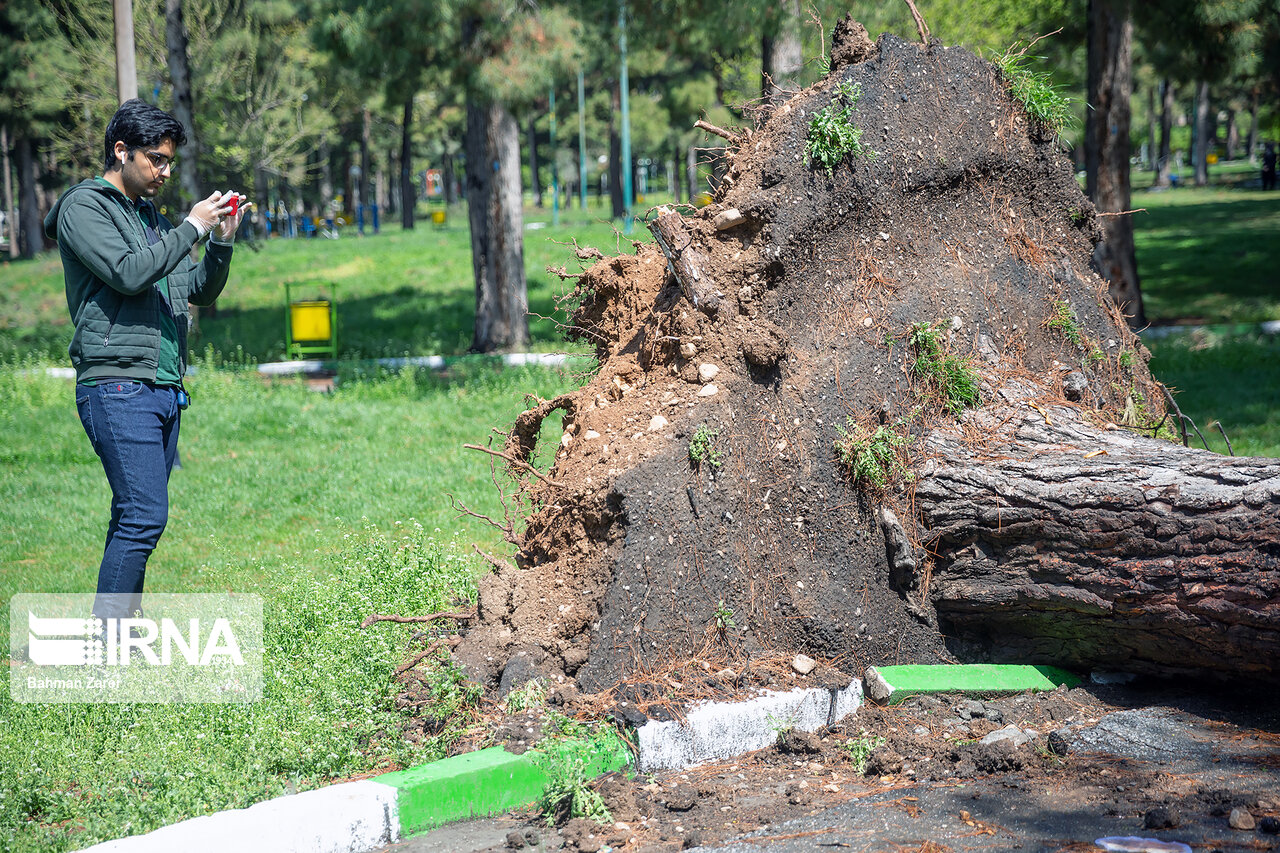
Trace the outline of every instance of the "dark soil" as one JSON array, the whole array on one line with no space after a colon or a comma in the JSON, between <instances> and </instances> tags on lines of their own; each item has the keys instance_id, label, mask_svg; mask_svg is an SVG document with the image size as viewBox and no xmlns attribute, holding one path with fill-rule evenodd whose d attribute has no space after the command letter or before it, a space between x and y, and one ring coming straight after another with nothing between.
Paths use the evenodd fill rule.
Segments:
<instances>
[{"instance_id":1,"label":"dark soil","mask_svg":"<svg viewBox=\"0 0 1280 853\"><path fill-rule=\"evenodd\" d=\"M546 482L513 465L528 514L514 564L481 581L478 622L456 655L485 686L504 690L538 675L614 702L625 694L635 706L723 693L780 678L777 662L801 651L846 674L878 664L954 661L928 598L929 566L922 552L897 561L876 510L892 505L911 536L914 526L910 484L901 480L884 492L855 484L834 450L847 422L903 424L917 437L947 415L935 388L910 372L907 333L914 323L936 324L950 353L973 361L982 374L984 403L1021 379L1034 379L1045 405L1071 400L1099 423L1133 417L1135 408L1163 413L1145 365L1148 355L1115 311L1090 263L1098 222L1055 138L1027 120L991 65L963 49L916 45L885 34L878 42L834 46L846 64L816 86L797 94L735 143L714 204L685 218L693 254L703 260L696 308L657 247L637 245L635 254L599 260L577 279L573 334L596 343L602 367L587 385L521 414L504 449L514 459L529 460L545 420L559 413L563 434ZM847 159L830 176L803 155L809 122L843 80L862 90L853 119L875 157ZM701 428L722 462L691 460L690 443ZM1076 317L1076 340L1048 323L1065 304ZM742 224L717 232L712 219L732 207L746 216ZM911 468L926 464L919 451L906 459ZM996 759L974 754L975 768Z\"/></svg>"}]
</instances>

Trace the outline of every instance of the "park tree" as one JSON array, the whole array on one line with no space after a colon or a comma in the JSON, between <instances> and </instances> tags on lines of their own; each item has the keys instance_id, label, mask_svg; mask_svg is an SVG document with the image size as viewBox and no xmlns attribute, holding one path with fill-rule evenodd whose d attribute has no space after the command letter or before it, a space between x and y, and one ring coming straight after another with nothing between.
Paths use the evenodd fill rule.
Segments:
<instances>
[{"instance_id":1,"label":"park tree","mask_svg":"<svg viewBox=\"0 0 1280 853\"><path fill-rule=\"evenodd\" d=\"M6 218L14 219L10 226L14 249L23 257L32 257L43 248L42 213L38 197L40 172L38 154L41 144L53 134L66 108L67 82L75 77L54 13L40 0L14 0L0 6L0 136L4 141L3 157L7 190L4 201ZM9 178L11 147L16 164L18 197L15 205Z\"/></svg>"},{"instance_id":2,"label":"park tree","mask_svg":"<svg viewBox=\"0 0 1280 853\"><path fill-rule=\"evenodd\" d=\"M181 206L188 206L203 196L200 189L198 169L199 157L199 134L195 119L190 62L188 50L188 34L183 18L184 0L165 0L165 39L167 50L167 61L172 87L172 106L173 114L186 130L186 142L179 148L178 155L185 168L179 170L179 180L182 191Z\"/></svg>"},{"instance_id":3,"label":"park tree","mask_svg":"<svg viewBox=\"0 0 1280 853\"><path fill-rule=\"evenodd\" d=\"M425 4L408 0L389 2L366 0L326 0L316 26L317 43L358 78L381 86L387 103L398 105L401 141L399 158L402 226L409 231L414 227L415 196L412 178L413 133L415 100L431 74L449 61L450 41L448 37L455 25L456 4L442 2ZM367 152L362 157L362 198L367 193L368 157Z\"/></svg>"},{"instance_id":4,"label":"park tree","mask_svg":"<svg viewBox=\"0 0 1280 853\"><path fill-rule=\"evenodd\" d=\"M1237 0L1230 2L1215 0L1161 0L1138 7L1137 24L1152 63L1166 80L1166 91L1175 84L1193 92L1193 166L1195 184L1204 186L1208 179L1211 92L1234 78L1238 89L1240 78L1255 78L1261 71L1260 46L1263 27L1258 20L1267 18L1268 7L1259 0ZM1174 98L1170 92L1165 103L1171 104ZM1221 96L1229 93L1219 88Z\"/></svg>"},{"instance_id":5,"label":"park tree","mask_svg":"<svg viewBox=\"0 0 1280 853\"><path fill-rule=\"evenodd\" d=\"M486 352L523 347L528 342L527 291L523 260L523 221L519 130L511 107L536 99L556 76L565 77L576 64L578 23L559 7L531 8L509 0L466 0L457 10L460 41L453 77L466 93L466 190L469 213L476 298L476 316L472 350Z\"/></svg>"},{"instance_id":6,"label":"park tree","mask_svg":"<svg viewBox=\"0 0 1280 853\"><path fill-rule=\"evenodd\" d=\"M1132 81L1132 50L1133 30L1131 0L1088 0L1088 102L1091 109L1087 115L1085 141L1087 194L1103 216L1101 225L1103 239L1095 248L1094 261L1104 279L1108 280L1111 297L1134 328L1146 326L1137 267L1130 210L1130 100Z\"/></svg>"}]
</instances>

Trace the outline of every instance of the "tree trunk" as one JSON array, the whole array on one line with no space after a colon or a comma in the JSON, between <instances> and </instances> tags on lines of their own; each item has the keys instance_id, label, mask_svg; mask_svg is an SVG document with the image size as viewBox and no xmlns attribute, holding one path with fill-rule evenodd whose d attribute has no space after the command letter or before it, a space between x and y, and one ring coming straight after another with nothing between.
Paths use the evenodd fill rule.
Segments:
<instances>
[{"instance_id":1,"label":"tree trunk","mask_svg":"<svg viewBox=\"0 0 1280 853\"><path fill-rule=\"evenodd\" d=\"M540 165L538 155L536 121L536 115L529 117L527 130L528 142L528 161L531 178L531 189L534 203L537 208L543 208L543 189L540 179L539 169Z\"/></svg>"},{"instance_id":2,"label":"tree trunk","mask_svg":"<svg viewBox=\"0 0 1280 853\"><path fill-rule=\"evenodd\" d=\"M446 206L452 206L458 203L457 185L454 155L446 151L443 161L442 179L444 186L444 193Z\"/></svg>"},{"instance_id":3,"label":"tree trunk","mask_svg":"<svg viewBox=\"0 0 1280 853\"><path fill-rule=\"evenodd\" d=\"M942 632L952 639L952 652L986 648L992 659L1168 675L1207 671L1224 677L1278 679L1280 656L1280 460L1221 456L1079 421L1078 411L1064 406L1049 410L1052 427L1036 414L1015 415L1009 434L976 450L951 435L935 434L930 440L933 470L926 469L914 493L925 529L921 546L933 557L931 596Z\"/></svg>"},{"instance_id":4,"label":"tree trunk","mask_svg":"<svg viewBox=\"0 0 1280 853\"><path fill-rule=\"evenodd\" d=\"M121 104L138 96L133 10L133 0L113 0L113 16L118 100Z\"/></svg>"},{"instance_id":5,"label":"tree trunk","mask_svg":"<svg viewBox=\"0 0 1280 853\"><path fill-rule=\"evenodd\" d=\"M1240 136L1237 118L1238 113L1235 109L1229 111L1225 144L1226 152L1226 159L1233 162L1237 157L1240 144Z\"/></svg>"},{"instance_id":6,"label":"tree trunk","mask_svg":"<svg viewBox=\"0 0 1280 853\"><path fill-rule=\"evenodd\" d=\"M11 258L15 259L19 258L18 216L14 201L12 181L10 151L10 139L7 125L2 125L0 129L0 158L2 158L3 176L3 210L5 222L5 230L8 234L9 254Z\"/></svg>"},{"instance_id":7,"label":"tree trunk","mask_svg":"<svg viewBox=\"0 0 1280 853\"><path fill-rule=\"evenodd\" d=\"M181 205L185 210L202 197L199 181L199 153L198 136L194 121L194 110L188 52L188 39L182 12L182 0L165 0L165 30L168 68L173 86L173 115L186 130L186 143L177 150L183 167L179 171L179 180L181 191Z\"/></svg>"},{"instance_id":8,"label":"tree trunk","mask_svg":"<svg viewBox=\"0 0 1280 853\"><path fill-rule=\"evenodd\" d=\"M370 173L371 169L370 157L371 113L367 105L362 112L362 128L360 148L360 171L358 183L358 208L356 212L359 234L363 237L366 220L371 217Z\"/></svg>"},{"instance_id":9,"label":"tree trunk","mask_svg":"<svg viewBox=\"0 0 1280 853\"><path fill-rule=\"evenodd\" d=\"M1088 27L1088 88L1091 110L1087 111L1086 146L1087 194L1101 213L1119 213L1130 209L1130 112L1132 25L1129 0L1090 0ZM1134 249L1132 221L1128 215L1114 215L1102 218L1103 240L1095 247L1094 262L1103 278L1109 281L1110 295L1134 329L1146 326Z\"/></svg>"},{"instance_id":10,"label":"tree trunk","mask_svg":"<svg viewBox=\"0 0 1280 853\"><path fill-rule=\"evenodd\" d=\"M673 159L670 164L673 172L672 178L674 202L679 205L682 201L683 191L683 186L684 182L681 178L681 171L680 164L682 159L680 146L677 144L674 148L673 155Z\"/></svg>"},{"instance_id":11,"label":"tree trunk","mask_svg":"<svg viewBox=\"0 0 1280 853\"><path fill-rule=\"evenodd\" d=\"M523 225L518 126L510 112L500 104L479 104L470 99L467 106L466 177L476 298L476 312L472 351L484 352L522 348L529 342L526 278L523 263Z\"/></svg>"},{"instance_id":12,"label":"tree trunk","mask_svg":"<svg viewBox=\"0 0 1280 853\"><path fill-rule=\"evenodd\" d=\"M334 196L332 150L327 137L321 140L319 144L320 188L321 218L328 218L331 214L331 207Z\"/></svg>"},{"instance_id":13,"label":"tree trunk","mask_svg":"<svg viewBox=\"0 0 1280 853\"><path fill-rule=\"evenodd\" d=\"M1255 86L1251 94L1250 113L1251 117L1247 139L1245 155L1249 158L1251 163L1256 161L1256 147L1259 123L1258 109L1259 105L1259 87Z\"/></svg>"},{"instance_id":14,"label":"tree trunk","mask_svg":"<svg viewBox=\"0 0 1280 853\"><path fill-rule=\"evenodd\" d=\"M784 89L795 82L795 77L803 67L803 53L800 35L801 17L799 0L778 0L776 7L766 18L762 33L761 98L768 103L774 103L786 99Z\"/></svg>"},{"instance_id":15,"label":"tree trunk","mask_svg":"<svg viewBox=\"0 0 1280 853\"><path fill-rule=\"evenodd\" d=\"M1175 107L1174 84L1169 78L1165 78L1161 84L1160 136L1158 162L1158 172L1155 185L1161 187L1167 187L1171 185L1171 136L1173 113Z\"/></svg>"},{"instance_id":16,"label":"tree trunk","mask_svg":"<svg viewBox=\"0 0 1280 853\"><path fill-rule=\"evenodd\" d=\"M698 154L696 146L690 146L686 149L685 166L689 199L689 203L695 204L699 190L698 183Z\"/></svg>"},{"instance_id":17,"label":"tree trunk","mask_svg":"<svg viewBox=\"0 0 1280 853\"><path fill-rule=\"evenodd\" d=\"M623 194L623 186L621 140L619 128L621 109L621 95L619 85L615 82L612 91L612 104L609 128L609 163L608 176L612 218L617 219L624 217L626 212Z\"/></svg>"},{"instance_id":18,"label":"tree trunk","mask_svg":"<svg viewBox=\"0 0 1280 853\"><path fill-rule=\"evenodd\" d=\"M1194 163L1194 182L1196 186L1206 186L1208 182L1209 114L1209 89L1207 81L1198 81L1196 88L1193 155Z\"/></svg>"},{"instance_id":19,"label":"tree trunk","mask_svg":"<svg viewBox=\"0 0 1280 853\"><path fill-rule=\"evenodd\" d=\"M1157 127L1157 115L1156 104L1158 84L1154 83L1148 88L1147 121L1147 139L1145 147L1146 153L1146 167L1153 175L1158 174L1158 150Z\"/></svg>"},{"instance_id":20,"label":"tree trunk","mask_svg":"<svg viewBox=\"0 0 1280 853\"><path fill-rule=\"evenodd\" d=\"M256 220L259 239L265 240L268 236L268 227L267 214L273 212L268 194L269 190L267 174L260 164L254 168L254 188L253 193L256 204Z\"/></svg>"},{"instance_id":21,"label":"tree trunk","mask_svg":"<svg viewBox=\"0 0 1280 853\"><path fill-rule=\"evenodd\" d=\"M412 166L412 126L414 99L412 95L406 98L403 108L402 125L402 138L400 158L400 188L402 223L403 230L414 230L416 197Z\"/></svg>"},{"instance_id":22,"label":"tree trunk","mask_svg":"<svg viewBox=\"0 0 1280 853\"><path fill-rule=\"evenodd\" d=\"M16 138L17 172L19 197L18 240L20 258L31 258L43 249L43 224L41 220L36 190L37 174L34 141L25 133L20 133Z\"/></svg>"}]
</instances>

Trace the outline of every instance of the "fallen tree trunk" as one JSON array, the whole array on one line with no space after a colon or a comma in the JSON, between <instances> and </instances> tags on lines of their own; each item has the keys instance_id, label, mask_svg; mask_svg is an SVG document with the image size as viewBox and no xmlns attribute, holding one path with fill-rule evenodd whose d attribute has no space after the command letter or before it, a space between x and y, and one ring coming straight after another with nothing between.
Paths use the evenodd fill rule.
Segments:
<instances>
[{"instance_id":1,"label":"fallen tree trunk","mask_svg":"<svg viewBox=\"0 0 1280 853\"><path fill-rule=\"evenodd\" d=\"M916 491L926 551L934 557L931 596L942 629L959 655L980 648L994 659L1171 675L1195 671L1275 681L1280 657L1280 459L1229 458L1082 422L1071 408L1056 407L1044 415L1030 409L1005 441L974 452L953 435L934 433L929 449L947 462L927 465Z\"/></svg>"}]
</instances>

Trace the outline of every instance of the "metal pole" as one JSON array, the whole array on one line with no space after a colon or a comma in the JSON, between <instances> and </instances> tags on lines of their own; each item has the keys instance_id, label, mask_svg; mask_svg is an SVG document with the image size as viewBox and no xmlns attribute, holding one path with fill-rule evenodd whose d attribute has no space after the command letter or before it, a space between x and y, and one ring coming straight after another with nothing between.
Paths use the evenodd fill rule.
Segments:
<instances>
[{"instance_id":1,"label":"metal pole","mask_svg":"<svg viewBox=\"0 0 1280 853\"><path fill-rule=\"evenodd\" d=\"M113 0L117 80L119 101L122 105L126 101L137 97L137 81L132 0Z\"/></svg>"},{"instance_id":2,"label":"metal pole","mask_svg":"<svg viewBox=\"0 0 1280 853\"><path fill-rule=\"evenodd\" d=\"M633 226L632 208L634 199L633 192L629 111L629 91L626 28L626 0L619 0L619 42L621 59L620 78L621 122L621 174L623 182L624 218L624 234L631 234Z\"/></svg>"},{"instance_id":3,"label":"metal pole","mask_svg":"<svg viewBox=\"0 0 1280 853\"><path fill-rule=\"evenodd\" d=\"M584 76L581 68L577 73L579 155L579 182L580 210L586 212L587 204L585 130L585 119Z\"/></svg>"},{"instance_id":4,"label":"metal pole","mask_svg":"<svg viewBox=\"0 0 1280 853\"><path fill-rule=\"evenodd\" d=\"M559 192L557 154L557 125L555 91L551 89L549 95L550 121L550 134L552 165L553 211L553 227L559 227Z\"/></svg>"}]
</instances>

